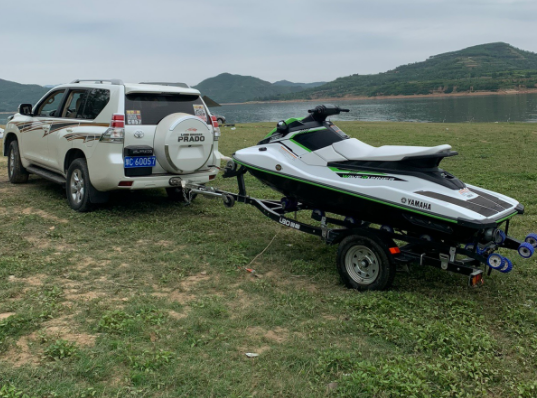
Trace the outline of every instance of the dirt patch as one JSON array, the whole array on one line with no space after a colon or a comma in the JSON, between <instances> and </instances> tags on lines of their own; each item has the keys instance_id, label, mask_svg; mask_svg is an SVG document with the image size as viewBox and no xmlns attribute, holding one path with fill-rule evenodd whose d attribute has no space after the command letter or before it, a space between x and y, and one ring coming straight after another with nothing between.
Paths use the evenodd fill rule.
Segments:
<instances>
[{"instance_id":1,"label":"dirt patch","mask_svg":"<svg viewBox=\"0 0 537 398\"><path fill-rule=\"evenodd\" d=\"M187 317L191 309L191 308L187 306L188 307L184 307L183 311L184 311L183 313L179 313L175 311L171 310L170 309L169 314L172 319L179 320L183 319Z\"/></svg>"},{"instance_id":2,"label":"dirt patch","mask_svg":"<svg viewBox=\"0 0 537 398\"><path fill-rule=\"evenodd\" d=\"M210 279L210 276L207 275L206 272L201 272L201 273L187 277L184 281L181 282L181 286L186 290L190 290L195 287L201 282Z\"/></svg>"},{"instance_id":3,"label":"dirt patch","mask_svg":"<svg viewBox=\"0 0 537 398\"><path fill-rule=\"evenodd\" d=\"M288 330L284 328L278 327L272 330L268 331L260 327L254 326L256 327L248 327L246 331L246 335L255 338L261 339L265 339L276 343L281 344L287 341L288 337Z\"/></svg>"},{"instance_id":4,"label":"dirt patch","mask_svg":"<svg viewBox=\"0 0 537 398\"><path fill-rule=\"evenodd\" d=\"M104 292L98 292L92 291L83 293L79 293L79 289L70 289L66 291L65 292L65 299L69 301L89 301L106 296L107 294Z\"/></svg>"},{"instance_id":5,"label":"dirt patch","mask_svg":"<svg viewBox=\"0 0 537 398\"><path fill-rule=\"evenodd\" d=\"M49 248L51 246L51 242L49 238L40 238L31 236L27 236L23 238L32 245L32 246L42 250Z\"/></svg>"},{"instance_id":6,"label":"dirt patch","mask_svg":"<svg viewBox=\"0 0 537 398\"><path fill-rule=\"evenodd\" d=\"M42 210L36 209L30 207L22 210L21 213L27 215L37 215L48 221L50 221L58 223L68 223L68 219L63 219L55 216Z\"/></svg>"},{"instance_id":7,"label":"dirt patch","mask_svg":"<svg viewBox=\"0 0 537 398\"><path fill-rule=\"evenodd\" d=\"M40 331L54 339L63 339L77 344L83 346L90 346L94 345L97 336L84 333L79 333L74 329L72 318L77 314L73 314L53 319L43 323L43 327Z\"/></svg>"},{"instance_id":8,"label":"dirt patch","mask_svg":"<svg viewBox=\"0 0 537 398\"><path fill-rule=\"evenodd\" d=\"M175 301L181 304L185 304L192 301L198 297L190 292L197 287L200 282L205 281L211 279L205 271L198 274L190 276L181 281L178 288L162 288L157 285L153 285L153 289L158 291L151 294L154 295L152 296L166 298L172 301Z\"/></svg>"},{"instance_id":9,"label":"dirt patch","mask_svg":"<svg viewBox=\"0 0 537 398\"><path fill-rule=\"evenodd\" d=\"M0 313L0 320L6 319L7 318L13 315L15 315L15 313L13 312L9 312L7 313Z\"/></svg>"},{"instance_id":10,"label":"dirt patch","mask_svg":"<svg viewBox=\"0 0 537 398\"><path fill-rule=\"evenodd\" d=\"M281 344L287 341L288 337L288 331L285 329L280 327L276 327L274 330L270 330L263 336L267 339L279 344Z\"/></svg>"},{"instance_id":11,"label":"dirt patch","mask_svg":"<svg viewBox=\"0 0 537 398\"><path fill-rule=\"evenodd\" d=\"M77 270L83 270L87 268L101 268L109 265L112 262L109 260L96 260L90 257L85 257L78 261L77 260L78 265L76 267Z\"/></svg>"},{"instance_id":12,"label":"dirt patch","mask_svg":"<svg viewBox=\"0 0 537 398\"><path fill-rule=\"evenodd\" d=\"M39 356L37 353L33 353L29 346L36 344L36 334L32 333L31 335L22 337L17 341L16 346L7 351L3 357L2 360L11 364L14 368L18 368L25 365L37 365L39 362Z\"/></svg>"},{"instance_id":13,"label":"dirt patch","mask_svg":"<svg viewBox=\"0 0 537 398\"><path fill-rule=\"evenodd\" d=\"M38 287L43 286L43 281L47 279L47 276L43 274L36 274L36 275L26 278L18 278L12 275L8 277L8 281L14 283L22 283L28 286L33 287Z\"/></svg>"}]
</instances>

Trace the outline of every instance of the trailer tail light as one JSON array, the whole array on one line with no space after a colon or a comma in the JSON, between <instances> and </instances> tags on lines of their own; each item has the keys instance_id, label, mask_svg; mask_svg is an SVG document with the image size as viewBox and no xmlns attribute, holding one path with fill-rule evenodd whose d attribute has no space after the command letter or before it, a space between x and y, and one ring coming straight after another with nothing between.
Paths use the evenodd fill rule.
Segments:
<instances>
[{"instance_id":1,"label":"trailer tail light","mask_svg":"<svg viewBox=\"0 0 537 398\"><path fill-rule=\"evenodd\" d=\"M391 247L393 248L389 248L389 250L392 255L401 253L400 249L398 248L400 247Z\"/></svg>"},{"instance_id":2,"label":"trailer tail light","mask_svg":"<svg viewBox=\"0 0 537 398\"><path fill-rule=\"evenodd\" d=\"M483 271L481 270L476 270L470 275L469 280L469 286L471 287L475 287L480 286L484 284L483 275Z\"/></svg>"},{"instance_id":3,"label":"trailer tail light","mask_svg":"<svg viewBox=\"0 0 537 398\"><path fill-rule=\"evenodd\" d=\"M217 141L218 141L221 134L221 133L218 122L216 116L212 115L214 116L211 116L212 123L214 130L214 140Z\"/></svg>"},{"instance_id":4,"label":"trailer tail light","mask_svg":"<svg viewBox=\"0 0 537 398\"><path fill-rule=\"evenodd\" d=\"M117 143L121 144L124 142L125 130L124 131L125 123L125 116L122 114L113 114L112 119L110 123L110 127L103 134L100 139L101 142L113 143Z\"/></svg>"}]
</instances>

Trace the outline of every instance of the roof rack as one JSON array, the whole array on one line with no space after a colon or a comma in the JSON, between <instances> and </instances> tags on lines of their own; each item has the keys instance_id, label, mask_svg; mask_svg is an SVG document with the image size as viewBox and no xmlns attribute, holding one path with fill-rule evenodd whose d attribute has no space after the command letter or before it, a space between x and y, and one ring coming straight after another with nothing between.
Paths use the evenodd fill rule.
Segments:
<instances>
[{"instance_id":1,"label":"roof rack","mask_svg":"<svg viewBox=\"0 0 537 398\"><path fill-rule=\"evenodd\" d=\"M105 82L109 82L113 85L122 85L124 84L122 80L118 79L75 79L77 80L73 80L70 84L78 83L83 82L90 81L102 84Z\"/></svg>"},{"instance_id":2,"label":"roof rack","mask_svg":"<svg viewBox=\"0 0 537 398\"><path fill-rule=\"evenodd\" d=\"M179 87L186 88L191 88L187 85L189 84L184 83L176 82L178 83L162 82L140 82L140 84L158 85L167 86Z\"/></svg>"}]
</instances>

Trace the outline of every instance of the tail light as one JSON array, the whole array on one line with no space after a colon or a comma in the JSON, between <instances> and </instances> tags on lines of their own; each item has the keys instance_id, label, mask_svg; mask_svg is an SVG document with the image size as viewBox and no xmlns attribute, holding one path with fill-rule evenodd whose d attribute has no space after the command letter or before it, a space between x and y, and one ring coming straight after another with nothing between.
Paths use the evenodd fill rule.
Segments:
<instances>
[{"instance_id":1,"label":"tail light","mask_svg":"<svg viewBox=\"0 0 537 398\"><path fill-rule=\"evenodd\" d=\"M110 122L110 127L115 128L124 128L125 126L125 116L122 114L114 114L112 117L111 124Z\"/></svg>"},{"instance_id":2,"label":"tail light","mask_svg":"<svg viewBox=\"0 0 537 398\"><path fill-rule=\"evenodd\" d=\"M214 130L214 140L217 141L219 140L219 137L221 134L218 122L216 116L211 116L212 123Z\"/></svg>"},{"instance_id":3,"label":"tail light","mask_svg":"<svg viewBox=\"0 0 537 398\"><path fill-rule=\"evenodd\" d=\"M125 116L122 114L113 114L112 119L110 123L110 127L103 134L100 139L101 142L114 143L118 143L122 144L124 142L125 130L124 131L125 123Z\"/></svg>"}]
</instances>

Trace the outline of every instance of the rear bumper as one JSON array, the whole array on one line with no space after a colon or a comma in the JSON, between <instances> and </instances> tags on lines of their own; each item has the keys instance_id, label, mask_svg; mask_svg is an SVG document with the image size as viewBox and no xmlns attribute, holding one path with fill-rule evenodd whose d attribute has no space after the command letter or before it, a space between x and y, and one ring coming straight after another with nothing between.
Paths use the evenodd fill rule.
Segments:
<instances>
[{"instance_id":1,"label":"rear bumper","mask_svg":"<svg viewBox=\"0 0 537 398\"><path fill-rule=\"evenodd\" d=\"M126 177L125 174L123 154L120 152L123 148L119 146L109 144L110 151L93 151L92 156L87 159L91 183L97 191L105 192L115 190L134 190L171 187L170 183L170 179L174 177L190 182L200 184L207 183L210 179L218 174L219 169L216 167L211 167L205 170L196 171L195 173L181 175L165 173L154 174L146 176ZM219 163L220 158L218 158L217 167ZM126 186L119 186L120 183Z\"/></svg>"}]
</instances>

